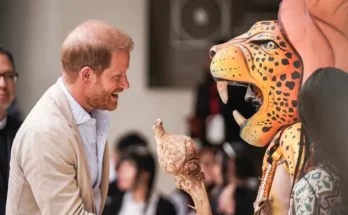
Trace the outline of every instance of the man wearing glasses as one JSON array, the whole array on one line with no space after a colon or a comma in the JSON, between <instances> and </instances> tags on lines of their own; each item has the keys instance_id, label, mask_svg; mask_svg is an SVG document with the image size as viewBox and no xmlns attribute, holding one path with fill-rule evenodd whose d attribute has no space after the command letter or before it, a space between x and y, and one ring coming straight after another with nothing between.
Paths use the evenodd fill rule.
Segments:
<instances>
[{"instance_id":1,"label":"man wearing glasses","mask_svg":"<svg viewBox=\"0 0 348 215\"><path fill-rule=\"evenodd\" d=\"M6 203L6 199L8 187L9 168L9 164L11 148L13 140L21 124L18 120L11 116L7 114L8 109L14 100L16 88L17 74L15 71L13 58L11 53L0 46L0 215L5 215Z\"/></svg>"}]
</instances>

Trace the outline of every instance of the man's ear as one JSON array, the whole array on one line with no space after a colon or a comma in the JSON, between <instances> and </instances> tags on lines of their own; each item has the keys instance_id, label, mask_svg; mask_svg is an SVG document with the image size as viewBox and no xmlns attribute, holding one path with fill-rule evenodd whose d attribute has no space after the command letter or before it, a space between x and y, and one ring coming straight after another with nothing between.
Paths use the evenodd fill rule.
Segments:
<instances>
[{"instance_id":1,"label":"man's ear","mask_svg":"<svg viewBox=\"0 0 348 215\"><path fill-rule=\"evenodd\" d=\"M93 71L90 67L86 66L87 67L83 67L80 72L80 76L83 81L84 82L86 83L90 81L91 79L92 74L93 76Z\"/></svg>"}]
</instances>

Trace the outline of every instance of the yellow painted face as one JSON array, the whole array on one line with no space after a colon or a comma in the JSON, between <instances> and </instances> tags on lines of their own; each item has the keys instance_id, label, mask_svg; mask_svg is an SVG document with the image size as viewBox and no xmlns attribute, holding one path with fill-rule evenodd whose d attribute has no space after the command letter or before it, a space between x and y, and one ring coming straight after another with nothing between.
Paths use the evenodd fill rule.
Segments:
<instances>
[{"instance_id":1,"label":"yellow painted face","mask_svg":"<svg viewBox=\"0 0 348 215\"><path fill-rule=\"evenodd\" d=\"M234 118L241 127L241 136L243 140L252 145L262 147L268 144L277 133L281 127L298 122L298 103L297 99L301 83L303 71L302 61L297 53L287 40L280 25L277 21L262 21L256 23L249 31L223 44L217 45L211 48L210 53L212 60L210 67L212 76L215 78L220 95L225 104L228 100L227 89L227 85L242 84L248 87L246 99L252 102L261 105L258 110L251 118L246 119L237 111L233 112Z\"/></svg>"}]
</instances>

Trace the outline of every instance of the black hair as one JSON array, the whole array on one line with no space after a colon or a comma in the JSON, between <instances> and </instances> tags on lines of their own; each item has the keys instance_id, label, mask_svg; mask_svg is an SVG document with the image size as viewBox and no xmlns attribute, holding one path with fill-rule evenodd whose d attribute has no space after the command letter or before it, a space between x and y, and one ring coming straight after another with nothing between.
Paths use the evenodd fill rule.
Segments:
<instances>
[{"instance_id":1,"label":"black hair","mask_svg":"<svg viewBox=\"0 0 348 215\"><path fill-rule=\"evenodd\" d=\"M315 166L322 164L334 172L339 174L346 189L347 189L348 163L347 149L348 139L348 98L347 94L348 90L348 74L339 69L331 67L317 69L304 84L299 95L299 116L302 126L301 130L300 151L296 164L293 187L297 177L298 179L304 174L304 169L310 162L309 158L314 157L313 161ZM301 156L304 156L304 167L299 168ZM313 150L309 150L312 146Z\"/></svg>"},{"instance_id":2,"label":"black hair","mask_svg":"<svg viewBox=\"0 0 348 215\"><path fill-rule=\"evenodd\" d=\"M1 46L0 47L0 54L2 54L8 57L9 61L10 61L14 70L15 70L14 58L13 57L12 53L8 50Z\"/></svg>"},{"instance_id":3,"label":"black hair","mask_svg":"<svg viewBox=\"0 0 348 215\"><path fill-rule=\"evenodd\" d=\"M135 131L132 131L125 134L118 139L115 144L115 151L117 151L121 152L128 148L128 147L136 145L139 146L146 146L148 145L146 139L139 133Z\"/></svg>"}]
</instances>

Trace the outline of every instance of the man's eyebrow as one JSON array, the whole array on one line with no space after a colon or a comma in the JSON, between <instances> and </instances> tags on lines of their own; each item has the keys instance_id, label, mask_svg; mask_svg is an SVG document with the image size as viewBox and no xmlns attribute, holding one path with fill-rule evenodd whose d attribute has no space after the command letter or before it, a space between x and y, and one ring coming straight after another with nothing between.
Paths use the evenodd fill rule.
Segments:
<instances>
[{"instance_id":1,"label":"man's eyebrow","mask_svg":"<svg viewBox=\"0 0 348 215\"><path fill-rule=\"evenodd\" d=\"M2 72L0 70L0 73L4 74L5 73L14 73L14 71L12 70L6 70Z\"/></svg>"}]
</instances>

